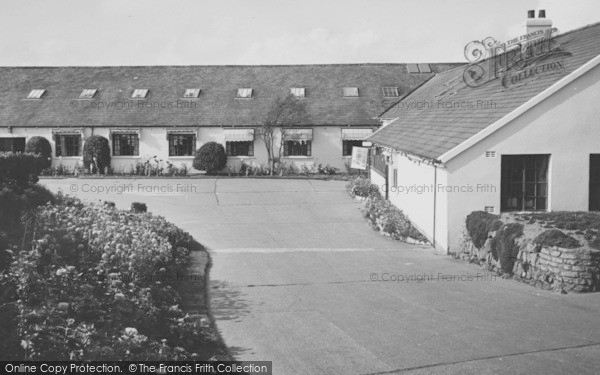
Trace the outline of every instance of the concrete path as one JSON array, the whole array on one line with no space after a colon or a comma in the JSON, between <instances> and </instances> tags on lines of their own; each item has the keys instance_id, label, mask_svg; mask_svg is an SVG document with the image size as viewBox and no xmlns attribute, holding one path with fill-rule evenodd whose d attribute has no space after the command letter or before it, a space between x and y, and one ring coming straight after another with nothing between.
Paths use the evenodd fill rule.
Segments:
<instances>
[{"instance_id":1,"label":"concrete path","mask_svg":"<svg viewBox=\"0 0 600 375\"><path fill-rule=\"evenodd\" d=\"M212 250L214 264L211 274L211 304L219 329L234 355L241 360L273 360L274 374L561 374L565 373L594 374L600 370L600 294L562 295L536 289L523 284L490 276L486 271L425 249L390 240L371 230L360 216L359 205L346 195L343 181L232 179L206 180L67 180L41 180L52 190L74 191L80 197L115 201L119 207L126 208L134 201L146 202L150 211L160 214L187 230L199 241ZM112 187L113 193L91 192Z\"/></svg>"}]
</instances>

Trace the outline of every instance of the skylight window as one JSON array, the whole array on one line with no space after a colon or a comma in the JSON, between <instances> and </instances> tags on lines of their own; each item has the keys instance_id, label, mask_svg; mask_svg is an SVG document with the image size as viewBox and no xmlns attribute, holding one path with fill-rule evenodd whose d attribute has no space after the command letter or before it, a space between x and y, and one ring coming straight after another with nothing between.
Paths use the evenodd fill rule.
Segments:
<instances>
[{"instance_id":1,"label":"skylight window","mask_svg":"<svg viewBox=\"0 0 600 375\"><path fill-rule=\"evenodd\" d=\"M407 64L407 67L408 73L420 73L420 71L417 64Z\"/></svg>"},{"instance_id":2,"label":"skylight window","mask_svg":"<svg viewBox=\"0 0 600 375\"><path fill-rule=\"evenodd\" d=\"M186 89L183 96L185 98L198 98L200 93L200 89Z\"/></svg>"},{"instance_id":3,"label":"skylight window","mask_svg":"<svg viewBox=\"0 0 600 375\"><path fill-rule=\"evenodd\" d=\"M252 88L239 88L237 92L237 98L252 98L253 90Z\"/></svg>"},{"instance_id":4,"label":"skylight window","mask_svg":"<svg viewBox=\"0 0 600 375\"><path fill-rule=\"evenodd\" d=\"M359 92L357 87L344 87L343 90L343 96L346 97L357 97L359 96Z\"/></svg>"},{"instance_id":5,"label":"skylight window","mask_svg":"<svg viewBox=\"0 0 600 375\"><path fill-rule=\"evenodd\" d=\"M419 71L422 73L431 73L432 71L429 64L418 64Z\"/></svg>"},{"instance_id":6,"label":"skylight window","mask_svg":"<svg viewBox=\"0 0 600 375\"><path fill-rule=\"evenodd\" d=\"M27 99L40 99L45 92L47 90L43 89L34 89L28 94Z\"/></svg>"},{"instance_id":7,"label":"skylight window","mask_svg":"<svg viewBox=\"0 0 600 375\"><path fill-rule=\"evenodd\" d=\"M97 91L97 89L85 89L81 92L80 97L80 99L92 99L95 95Z\"/></svg>"},{"instance_id":8,"label":"skylight window","mask_svg":"<svg viewBox=\"0 0 600 375\"><path fill-rule=\"evenodd\" d=\"M291 88L290 91L291 95L298 98L305 97L305 88L300 88L294 87L296 88Z\"/></svg>"},{"instance_id":9,"label":"skylight window","mask_svg":"<svg viewBox=\"0 0 600 375\"><path fill-rule=\"evenodd\" d=\"M147 94L149 90L147 89L135 89L132 95L132 98L146 98Z\"/></svg>"},{"instance_id":10,"label":"skylight window","mask_svg":"<svg viewBox=\"0 0 600 375\"><path fill-rule=\"evenodd\" d=\"M382 89L384 98L385 97L397 97L399 96L398 89L397 87L383 87Z\"/></svg>"}]
</instances>

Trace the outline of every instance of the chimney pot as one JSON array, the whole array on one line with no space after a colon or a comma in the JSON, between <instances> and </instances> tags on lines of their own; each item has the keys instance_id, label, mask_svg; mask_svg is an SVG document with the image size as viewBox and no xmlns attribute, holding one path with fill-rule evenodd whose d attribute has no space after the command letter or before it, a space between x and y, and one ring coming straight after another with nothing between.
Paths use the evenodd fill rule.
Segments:
<instances>
[{"instance_id":1,"label":"chimney pot","mask_svg":"<svg viewBox=\"0 0 600 375\"><path fill-rule=\"evenodd\" d=\"M535 18L535 10L528 10L527 15L528 18Z\"/></svg>"},{"instance_id":2,"label":"chimney pot","mask_svg":"<svg viewBox=\"0 0 600 375\"><path fill-rule=\"evenodd\" d=\"M546 13L545 10L539 10L538 14L538 18L544 18L546 17Z\"/></svg>"}]
</instances>

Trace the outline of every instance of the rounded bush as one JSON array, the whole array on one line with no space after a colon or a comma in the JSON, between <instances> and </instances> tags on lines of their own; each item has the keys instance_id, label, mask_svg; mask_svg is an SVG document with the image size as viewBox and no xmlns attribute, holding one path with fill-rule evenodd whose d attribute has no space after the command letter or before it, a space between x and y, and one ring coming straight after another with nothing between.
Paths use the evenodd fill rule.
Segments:
<instances>
[{"instance_id":1,"label":"rounded bush","mask_svg":"<svg viewBox=\"0 0 600 375\"><path fill-rule=\"evenodd\" d=\"M224 147L220 144L216 142L208 142L195 152L195 155L193 163L193 168L200 170L205 170L207 174L214 174L223 169L226 165L226 157Z\"/></svg>"},{"instance_id":2,"label":"rounded bush","mask_svg":"<svg viewBox=\"0 0 600 375\"><path fill-rule=\"evenodd\" d=\"M40 161L43 169L51 167L51 159L52 151L50 143L46 138L39 136L34 136L29 139L26 144L25 148L25 152L28 153L39 154L41 157Z\"/></svg>"},{"instance_id":3,"label":"rounded bush","mask_svg":"<svg viewBox=\"0 0 600 375\"><path fill-rule=\"evenodd\" d=\"M135 213L143 213L147 212L147 206L145 203L141 202L133 202L131 205L131 211Z\"/></svg>"},{"instance_id":4,"label":"rounded bush","mask_svg":"<svg viewBox=\"0 0 600 375\"><path fill-rule=\"evenodd\" d=\"M83 152L83 158L84 168L90 168L90 164L92 166L90 173L98 172L99 173L104 173L105 168L110 167L110 163L111 159L109 141L105 137L96 135L87 139L84 145Z\"/></svg>"},{"instance_id":5,"label":"rounded bush","mask_svg":"<svg viewBox=\"0 0 600 375\"><path fill-rule=\"evenodd\" d=\"M580 247L583 245L574 238L558 229L551 229L543 232L534 239L534 242L542 247L552 247L556 246L564 248L575 248Z\"/></svg>"}]
</instances>

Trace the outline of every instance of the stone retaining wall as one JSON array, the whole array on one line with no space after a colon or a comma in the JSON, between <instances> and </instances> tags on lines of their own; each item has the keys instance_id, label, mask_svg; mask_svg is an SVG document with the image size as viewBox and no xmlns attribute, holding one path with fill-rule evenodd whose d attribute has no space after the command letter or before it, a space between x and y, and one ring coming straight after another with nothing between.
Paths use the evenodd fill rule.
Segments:
<instances>
[{"instance_id":1,"label":"stone retaining wall","mask_svg":"<svg viewBox=\"0 0 600 375\"><path fill-rule=\"evenodd\" d=\"M600 290L600 252L589 248L571 249L564 249L556 247L539 249L530 245L520 250L513 271L516 278L528 283L546 288L563 291L588 292Z\"/></svg>"},{"instance_id":2,"label":"stone retaining wall","mask_svg":"<svg viewBox=\"0 0 600 375\"><path fill-rule=\"evenodd\" d=\"M589 292L600 291L600 251L588 248L565 249L557 247L541 247L533 243L531 238L522 237L517 240L519 251L513 269L513 278L537 287L564 292ZM478 264L492 271L502 274L500 261L493 259L490 248L491 237L496 233L491 232L490 237L480 249L476 249L465 230L458 252L454 256L469 262Z\"/></svg>"}]
</instances>

